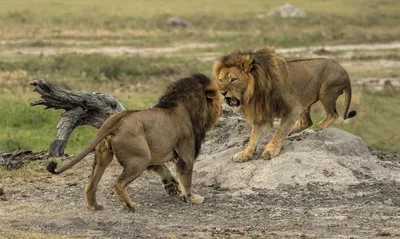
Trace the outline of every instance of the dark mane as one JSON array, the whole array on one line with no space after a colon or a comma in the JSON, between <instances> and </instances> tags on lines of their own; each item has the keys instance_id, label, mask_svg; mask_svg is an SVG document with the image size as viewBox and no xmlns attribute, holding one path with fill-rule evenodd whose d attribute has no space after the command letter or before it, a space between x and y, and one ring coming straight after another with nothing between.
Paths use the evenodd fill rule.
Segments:
<instances>
[{"instance_id":1,"label":"dark mane","mask_svg":"<svg viewBox=\"0 0 400 239\"><path fill-rule=\"evenodd\" d=\"M206 76L200 73L190 75L190 77L183 78L171 84L153 107L154 108L171 109L175 108L179 104L184 106L189 114L191 120L195 143L195 157L199 156L202 141L204 140L207 129L207 123L208 119L206 114L204 114L207 109L207 103L206 92L208 88L213 82Z\"/></svg>"}]
</instances>

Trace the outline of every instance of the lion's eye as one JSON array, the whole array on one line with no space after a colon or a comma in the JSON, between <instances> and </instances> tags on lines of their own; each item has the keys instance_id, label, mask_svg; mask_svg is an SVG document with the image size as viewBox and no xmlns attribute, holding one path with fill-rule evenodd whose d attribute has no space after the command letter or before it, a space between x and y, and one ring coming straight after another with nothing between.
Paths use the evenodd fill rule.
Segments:
<instances>
[{"instance_id":1,"label":"lion's eye","mask_svg":"<svg viewBox=\"0 0 400 239\"><path fill-rule=\"evenodd\" d=\"M218 78L219 83L223 83L221 82L223 81L221 77L219 80Z\"/></svg>"},{"instance_id":2,"label":"lion's eye","mask_svg":"<svg viewBox=\"0 0 400 239\"><path fill-rule=\"evenodd\" d=\"M231 78L230 81L230 83L232 83L238 80L236 79L238 78Z\"/></svg>"}]
</instances>

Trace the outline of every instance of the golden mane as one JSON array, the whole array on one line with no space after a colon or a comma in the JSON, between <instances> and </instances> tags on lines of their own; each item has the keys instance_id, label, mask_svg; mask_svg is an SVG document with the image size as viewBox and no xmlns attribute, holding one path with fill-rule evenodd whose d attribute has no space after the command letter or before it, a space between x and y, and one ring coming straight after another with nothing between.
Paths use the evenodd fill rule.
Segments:
<instances>
[{"instance_id":1,"label":"golden mane","mask_svg":"<svg viewBox=\"0 0 400 239\"><path fill-rule=\"evenodd\" d=\"M243 94L242 113L245 119L250 123L255 124L265 122L272 122L275 117L279 118L291 112L288 104L281 95L284 90L283 78L288 77L288 71L285 61L276 54L274 48L270 47L266 47L257 51L238 51L222 57L214 64L213 75L217 79L220 72L223 68L238 67L248 77L249 81L247 88Z\"/></svg>"}]
</instances>

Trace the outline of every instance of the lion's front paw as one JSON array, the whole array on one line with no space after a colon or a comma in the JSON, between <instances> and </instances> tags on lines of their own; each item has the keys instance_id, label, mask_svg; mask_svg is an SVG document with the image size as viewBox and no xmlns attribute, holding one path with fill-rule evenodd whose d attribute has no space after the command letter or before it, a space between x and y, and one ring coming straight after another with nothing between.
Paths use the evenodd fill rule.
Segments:
<instances>
[{"instance_id":1,"label":"lion's front paw","mask_svg":"<svg viewBox=\"0 0 400 239\"><path fill-rule=\"evenodd\" d=\"M103 206L99 204L96 204L92 206L87 206L88 209L92 211L97 211L102 210L105 208Z\"/></svg>"},{"instance_id":2,"label":"lion's front paw","mask_svg":"<svg viewBox=\"0 0 400 239\"><path fill-rule=\"evenodd\" d=\"M192 194L191 197L191 202L196 204L200 204L204 202L204 197L200 195L196 194Z\"/></svg>"},{"instance_id":3,"label":"lion's front paw","mask_svg":"<svg viewBox=\"0 0 400 239\"><path fill-rule=\"evenodd\" d=\"M235 162L245 162L251 159L252 155L247 152L247 150L243 150L245 151L242 151L234 155L233 160Z\"/></svg>"},{"instance_id":4,"label":"lion's front paw","mask_svg":"<svg viewBox=\"0 0 400 239\"><path fill-rule=\"evenodd\" d=\"M131 202L130 204L126 204L127 208L128 209L132 212L136 212L138 209L138 207L136 203Z\"/></svg>"},{"instance_id":5,"label":"lion's front paw","mask_svg":"<svg viewBox=\"0 0 400 239\"><path fill-rule=\"evenodd\" d=\"M275 147L268 145L267 145L262 155L262 157L266 160L270 160L270 159L279 155L281 150L281 147Z\"/></svg>"},{"instance_id":6,"label":"lion's front paw","mask_svg":"<svg viewBox=\"0 0 400 239\"><path fill-rule=\"evenodd\" d=\"M191 194L189 195L183 195L181 196L184 202L192 202L190 203L200 204L204 202L204 197L200 195L196 194Z\"/></svg>"},{"instance_id":7,"label":"lion's front paw","mask_svg":"<svg viewBox=\"0 0 400 239\"><path fill-rule=\"evenodd\" d=\"M262 158L265 160L270 160L272 158L270 153L268 152L270 151L264 150L264 152L262 154Z\"/></svg>"},{"instance_id":8,"label":"lion's front paw","mask_svg":"<svg viewBox=\"0 0 400 239\"><path fill-rule=\"evenodd\" d=\"M167 194L171 196L175 196L180 194L181 192L179 188L179 184L174 180L168 184L164 184L164 188Z\"/></svg>"},{"instance_id":9,"label":"lion's front paw","mask_svg":"<svg viewBox=\"0 0 400 239\"><path fill-rule=\"evenodd\" d=\"M315 131L319 131L325 128L327 128L322 124L319 123L317 124L314 126L313 127L314 132Z\"/></svg>"}]
</instances>

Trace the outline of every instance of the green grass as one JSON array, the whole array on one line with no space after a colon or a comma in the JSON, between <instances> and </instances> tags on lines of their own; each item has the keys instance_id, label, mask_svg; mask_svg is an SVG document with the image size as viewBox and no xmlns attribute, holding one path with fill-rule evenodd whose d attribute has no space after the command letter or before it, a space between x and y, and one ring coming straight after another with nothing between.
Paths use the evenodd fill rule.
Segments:
<instances>
[{"instance_id":1,"label":"green grass","mask_svg":"<svg viewBox=\"0 0 400 239\"><path fill-rule=\"evenodd\" d=\"M211 74L212 62L204 63L193 58L187 58L186 56L169 58L163 57L153 57L153 58L137 56L112 56L101 54L62 54L58 55L45 57L41 56L28 56L23 58L10 60L0 60L0 71L6 72L25 71L29 79L33 79L42 78L49 79L53 82L60 82L69 89L72 83L76 91L78 89L75 84L87 86L89 84L113 83L118 82L121 84L127 83L131 84L142 83L152 83L149 79L154 78L153 85L163 86L167 83L180 77L190 74L192 72L207 71ZM67 81L63 80L66 76L69 80ZM3 83L0 76L0 85ZM24 80L25 84L30 80Z\"/></svg>"},{"instance_id":2,"label":"green grass","mask_svg":"<svg viewBox=\"0 0 400 239\"><path fill-rule=\"evenodd\" d=\"M33 108L29 106L29 100L24 102L18 97L10 95L5 96L3 94L0 98L0 114L7 117L0 117L1 132L0 139L0 151L11 151L24 149L47 150L48 144L55 135L56 132L54 127L47 127L50 125L56 125L57 123L58 113L54 111L44 111L37 107Z\"/></svg>"},{"instance_id":3,"label":"green grass","mask_svg":"<svg viewBox=\"0 0 400 239\"><path fill-rule=\"evenodd\" d=\"M151 74L155 76L166 76L176 74L179 68L174 68L166 60L161 58L156 61L151 62L151 67L149 67L150 63L146 58L138 57L113 57L101 54L91 54L87 55L79 54L64 54L49 57L33 56L25 58L19 61L0 61L0 70L7 71L24 70L31 74L57 74L69 77L80 77L95 81L106 80L122 80L126 77L129 77L133 79L138 79Z\"/></svg>"}]
</instances>

